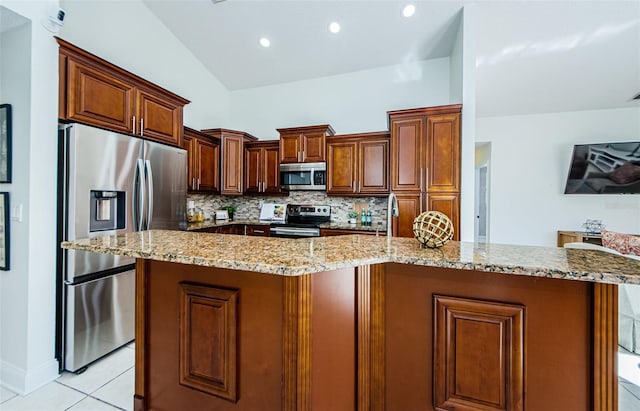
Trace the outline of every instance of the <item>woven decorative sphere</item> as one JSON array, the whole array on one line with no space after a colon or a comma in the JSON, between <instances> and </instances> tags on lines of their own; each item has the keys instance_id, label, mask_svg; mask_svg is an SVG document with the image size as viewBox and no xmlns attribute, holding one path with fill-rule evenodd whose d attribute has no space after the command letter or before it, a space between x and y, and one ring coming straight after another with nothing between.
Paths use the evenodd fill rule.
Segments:
<instances>
[{"instance_id":1,"label":"woven decorative sphere","mask_svg":"<svg viewBox=\"0 0 640 411\"><path fill-rule=\"evenodd\" d=\"M414 235L421 245L430 248L435 248L440 247L447 243L454 235L454 229L451 220L443 213L436 211L428 211L421 214L414 219L413 226L413 231Z\"/></svg>"}]
</instances>

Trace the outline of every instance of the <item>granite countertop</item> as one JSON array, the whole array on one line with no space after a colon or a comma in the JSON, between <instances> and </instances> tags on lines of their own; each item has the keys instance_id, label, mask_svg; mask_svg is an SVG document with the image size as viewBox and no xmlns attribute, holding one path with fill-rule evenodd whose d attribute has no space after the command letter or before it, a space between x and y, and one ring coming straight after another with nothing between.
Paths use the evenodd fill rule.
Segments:
<instances>
[{"instance_id":1,"label":"granite countertop","mask_svg":"<svg viewBox=\"0 0 640 411\"><path fill-rule=\"evenodd\" d=\"M563 279L608 283L629 283L640 284L640 262L620 256L599 251L551 247L523 246L495 244L479 244L451 241L439 249L421 249L416 239L376 237L369 235L354 235L293 239L202 233L183 231L150 230L115 236L105 236L62 243L63 248L82 250L188 264L252 271L271 274L293 276L325 271L340 268L387 262Z\"/></svg>"}]
</instances>

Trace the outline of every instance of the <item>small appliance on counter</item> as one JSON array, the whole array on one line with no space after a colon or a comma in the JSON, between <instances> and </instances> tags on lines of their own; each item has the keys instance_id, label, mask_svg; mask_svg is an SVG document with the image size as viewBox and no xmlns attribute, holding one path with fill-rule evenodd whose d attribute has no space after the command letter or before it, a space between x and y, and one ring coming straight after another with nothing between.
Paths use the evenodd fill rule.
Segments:
<instances>
[{"instance_id":1,"label":"small appliance on counter","mask_svg":"<svg viewBox=\"0 0 640 411\"><path fill-rule=\"evenodd\" d=\"M310 237L320 237L320 224L330 221L331 209L329 205L295 205L289 204L286 208L287 217L286 222L272 223L270 229L270 236L275 237L297 238Z\"/></svg>"},{"instance_id":2,"label":"small appliance on counter","mask_svg":"<svg viewBox=\"0 0 640 411\"><path fill-rule=\"evenodd\" d=\"M287 212L287 204L264 203L261 207L259 219L265 221L283 222L286 220Z\"/></svg>"},{"instance_id":3,"label":"small appliance on counter","mask_svg":"<svg viewBox=\"0 0 640 411\"><path fill-rule=\"evenodd\" d=\"M227 220L229 219L229 215L228 210L224 209L220 209L215 211L215 219L216 221L221 220Z\"/></svg>"}]
</instances>

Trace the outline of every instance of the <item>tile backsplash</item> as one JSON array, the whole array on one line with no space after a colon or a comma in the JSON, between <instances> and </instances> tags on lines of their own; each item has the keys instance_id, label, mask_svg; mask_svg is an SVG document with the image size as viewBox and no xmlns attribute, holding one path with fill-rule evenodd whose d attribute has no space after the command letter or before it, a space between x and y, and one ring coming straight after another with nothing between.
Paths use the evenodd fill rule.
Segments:
<instances>
[{"instance_id":1,"label":"tile backsplash","mask_svg":"<svg viewBox=\"0 0 640 411\"><path fill-rule=\"evenodd\" d=\"M196 206L202 208L205 214L205 218L211 218L216 209L226 206L236 206L235 219L258 219L261 205L265 203L308 204L319 204L331 206L331 222L346 223L348 219L348 212L354 209L356 203L365 203L367 208L372 211L372 221L374 225L378 222L386 223L387 197L341 197L327 196L325 192L303 191L292 191L289 196L229 196L198 194L188 194L188 200L194 201Z\"/></svg>"}]
</instances>

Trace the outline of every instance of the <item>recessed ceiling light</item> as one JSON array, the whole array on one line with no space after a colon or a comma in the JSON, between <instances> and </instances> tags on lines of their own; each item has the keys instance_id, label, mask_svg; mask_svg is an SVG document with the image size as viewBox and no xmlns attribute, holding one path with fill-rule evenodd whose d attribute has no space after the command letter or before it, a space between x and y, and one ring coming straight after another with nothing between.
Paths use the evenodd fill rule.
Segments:
<instances>
[{"instance_id":1,"label":"recessed ceiling light","mask_svg":"<svg viewBox=\"0 0 640 411\"><path fill-rule=\"evenodd\" d=\"M409 4L404 7L402 12L403 16L408 18L409 17L413 16L415 12L415 7L413 4Z\"/></svg>"},{"instance_id":2,"label":"recessed ceiling light","mask_svg":"<svg viewBox=\"0 0 640 411\"><path fill-rule=\"evenodd\" d=\"M270 47L270 40L268 38L264 37L263 37L259 39L259 43L261 46L266 48Z\"/></svg>"},{"instance_id":3,"label":"recessed ceiling light","mask_svg":"<svg viewBox=\"0 0 640 411\"><path fill-rule=\"evenodd\" d=\"M339 23L337 22L332 22L331 24L330 22L329 28L330 32L335 34L339 32L341 28Z\"/></svg>"}]
</instances>

